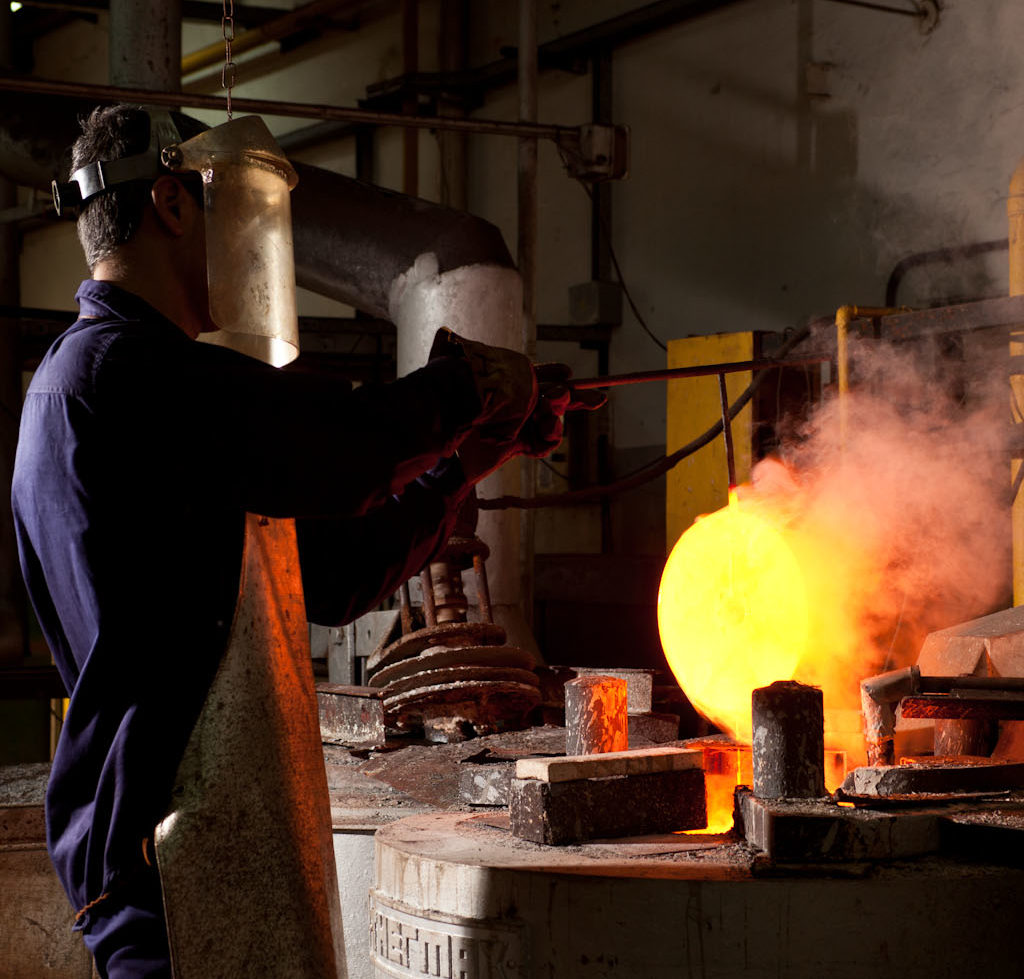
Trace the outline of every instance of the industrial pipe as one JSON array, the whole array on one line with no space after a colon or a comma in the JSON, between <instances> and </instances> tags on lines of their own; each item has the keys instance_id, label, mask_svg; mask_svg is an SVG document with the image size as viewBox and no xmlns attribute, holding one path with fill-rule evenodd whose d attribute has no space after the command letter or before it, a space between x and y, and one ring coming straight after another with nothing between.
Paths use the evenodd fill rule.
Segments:
<instances>
[{"instance_id":1,"label":"industrial pipe","mask_svg":"<svg viewBox=\"0 0 1024 979\"><path fill-rule=\"evenodd\" d=\"M300 180L292 195L293 230L297 281L299 286L351 305L375 317L392 319L392 292L398 277L409 273L421 256L431 254L436 262L435 276L468 266L485 265L514 270L514 263L498 228L476 216L360 182L321 168L295 163ZM429 339L415 352L416 367L424 362ZM510 336L504 344L518 347L519 341Z\"/></svg>"},{"instance_id":2,"label":"industrial pipe","mask_svg":"<svg viewBox=\"0 0 1024 979\"><path fill-rule=\"evenodd\" d=\"M518 137L527 136L552 140L559 144L572 145L578 136L578 127L535 124L471 118L415 116L312 103L239 98L232 96L233 109L243 113L348 122L369 125L404 127ZM222 111L226 108L223 96L188 92L160 92L139 88L66 82L14 76L0 78L0 91L88 99L93 103L126 103L159 105L173 108L186 107Z\"/></svg>"},{"instance_id":3,"label":"industrial pipe","mask_svg":"<svg viewBox=\"0 0 1024 979\"><path fill-rule=\"evenodd\" d=\"M906 312L907 308L875 307L865 307L853 305L844 305L837 310L835 318L837 333L837 371L838 375L840 444L844 448L847 440L848 426L849 364L848 335L849 325L854 319L866 317L870 318L884 316L900 312Z\"/></svg>"},{"instance_id":4,"label":"industrial pipe","mask_svg":"<svg viewBox=\"0 0 1024 979\"><path fill-rule=\"evenodd\" d=\"M238 54L318 26L320 21L339 12L344 8L349 8L354 12L366 5L367 0L314 0L277 18L268 21L261 25L237 34L232 41L233 54ZM225 50L224 41L216 41L181 58L181 74L186 75L223 62Z\"/></svg>"},{"instance_id":5,"label":"industrial pipe","mask_svg":"<svg viewBox=\"0 0 1024 979\"><path fill-rule=\"evenodd\" d=\"M521 340L519 349L532 360L536 359L536 260L538 229L538 145L536 137L524 136L518 140L517 177L517 264L522 282ZM518 59L518 97L520 122L535 124L538 116L538 75L537 0L519 0ZM519 559L522 601L528 621L532 622L535 513L525 508L520 514L520 552ZM536 475L536 461L524 455L516 462L519 472L521 496L529 498L535 495Z\"/></svg>"},{"instance_id":6,"label":"industrial pipe","mask_svg":"<svg viewBox=\"0 0 1024 979\"><path fill-rule=\"evenodd\" d=\"M868 765L893 765L894 759L895 707L903 697L920 692L920 669L916 666L906 667L861 680L861 698Z\"/></svg>"}]
</instances>

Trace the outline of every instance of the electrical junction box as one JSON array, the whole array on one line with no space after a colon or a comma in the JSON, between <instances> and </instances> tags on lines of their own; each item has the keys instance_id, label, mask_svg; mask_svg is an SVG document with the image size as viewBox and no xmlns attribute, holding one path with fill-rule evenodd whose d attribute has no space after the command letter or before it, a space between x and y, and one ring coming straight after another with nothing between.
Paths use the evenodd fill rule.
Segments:
<instances>
[{"instance_id":1,"label":"electrical junction box","mask_svg":"<svg viewBox=\"0 0 1024 979\"><path fill-rule=\"evenodd\" d=\"M622 319L622 288L617 282L590 281L571 286L569 290L569 313L570 323L575 326L600 325L620 326Z\"/></svg>"}]
</instances>

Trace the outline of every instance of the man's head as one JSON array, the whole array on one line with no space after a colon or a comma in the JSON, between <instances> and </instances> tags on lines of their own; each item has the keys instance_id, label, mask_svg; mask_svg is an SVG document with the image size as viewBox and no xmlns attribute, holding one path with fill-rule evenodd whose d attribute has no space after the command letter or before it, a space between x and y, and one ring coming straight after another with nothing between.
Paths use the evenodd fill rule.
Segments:
<instances>
[{"instance_id":1,"label":"man's head","mask_svg":"<svg viewBox=\"0 0 1024 979\"><path fill-rule=\"evenodd\" d=\"M53 186L58 209L80 203L78 232L93 278L115 283L139 295L188 333L279 366L297 356L298 340L289 192L299 178L264 122L257 116L240 117L210 129L182 115L152 112L131 106L95 109L83 126L83 135L74 145L71 181Z\"/></svg>"},{"instance_id":2,"label":"man's head","mask_svg":"<svg viewBox=\"0 0 1024 979\"><path fill-rule=\"evenodd\" d=\"M87 201L83 206L77 222L78 233L89 269L93 271L98 263L111 257L119 246L124 245L134 237L141 226L146 209L151 206L152 179L138 179L119 184ZM151 117L140 105L99 106L82 123L82 134L72 147L71 173L94 162L119 160L146 152L151 142ZM207 128L201 122L175 112L170 114L182 139L187 139ZM199 175L186 174L177 177L199 202L203 198Z\"/></svg>"}]
</instances>

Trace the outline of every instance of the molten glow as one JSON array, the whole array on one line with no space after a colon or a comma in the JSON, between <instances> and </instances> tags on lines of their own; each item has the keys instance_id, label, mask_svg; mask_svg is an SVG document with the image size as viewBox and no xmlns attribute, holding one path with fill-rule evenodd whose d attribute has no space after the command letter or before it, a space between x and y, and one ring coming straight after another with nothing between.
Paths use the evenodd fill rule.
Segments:
<instances>
[{"instance_id":1,"label":"molten glow","mask_svg":"<svg viewBox=\"0 0 1024 979\"><path fill-rule=\"evenodd\" d=\"M793 676L807 648L811 625L808 592L803 572L783 529L730 494L728 506L695 522L678 540L665 566L658 597L658 619L662 644L674 676L696 708L735 737L749 742L751 690Z\"/></svg>"},{"instance_id":2,"label":"molten glow","mask_svg":"<svg viewBox=\"0 0 1024 979\"><path fill-rule=\"evenodd\" d=\"M705 774L707 814L707 824L706 829L689 831L694 834L720 834L729 832L734 826L734 792L738 783L736 778L721 774Z\"/></svg>"}]
</instances>

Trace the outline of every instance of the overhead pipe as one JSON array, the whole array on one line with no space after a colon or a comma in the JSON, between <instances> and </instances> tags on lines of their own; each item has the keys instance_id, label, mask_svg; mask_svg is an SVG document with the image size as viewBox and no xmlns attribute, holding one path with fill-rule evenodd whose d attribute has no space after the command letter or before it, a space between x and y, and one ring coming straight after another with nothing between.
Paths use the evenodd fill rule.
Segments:
<instances>
[{"instance_id":1,"label":"overhead pipe","mask_svg":"<svg viewBox=\"0 0 1024 979\"><path fill-rule=\"evenodd\" d=\"M242 113L347 122L365 125L407 127L515 137L531 136L571 147L578 141L579 127L534 124L486 119L406 115L315 103L233 97L231 102L235 110ZM149 90L143 87L102 85L30 78L23 76L0 76L0 91L88 99L91 103L141 103L175 108L185 107L224 111L226 101L222 96L190 92L172 92Z\"/></svg>"},{"instance_id":2,"label":"overhead pipe","mask_svg":"<svg viewBox=\"0 0 1024 979\"><path fill-rule=\"evenodd\" d=\"M514 263L498 228L476 216L357 181L333 172L296 162L299 182L292 194L293 229L297 282L302 287L351 305L372 316L391 319L396 279L410 272L419 257L431 253L437 262L436 276L469 266L484 264L514 271ZM428 342L410 356L420 365L429 346Z\"/></svg>"},{"instance_id":3,"label":"overhead pipe","mask_svg":"<svg viewBox=\"0 0 1024 979\"><path fill-rule=\"evenodd\" d=\"M868 307L852 305L843 305L836 311L835 322L837 333L837 372L838 376L840 445L844 448L847 442L849 411L849 384L850 368L848 342L849 326L852 321L858 318L874 318L907 311L906 307L901 308L883 307Z\"/></svg>"},{"instance_id":4,"label":"overhead pipe","mask_svg":"<svg viewBox=\"0 0 1024 979\"><path fill-rule=\"evenodd\" d=\"M467 150L468 136L463 133L438 131L441 179L440 203L459 209L467 208L467 185L468 181ZM443 72L451 74L465 70L468 56L468 0L442 0L440 9L441 25L439 36L438 61ZM441 92L437 113L442 116L465 117L464 102L454 93Z\"/></svg>"}]
</instances>

